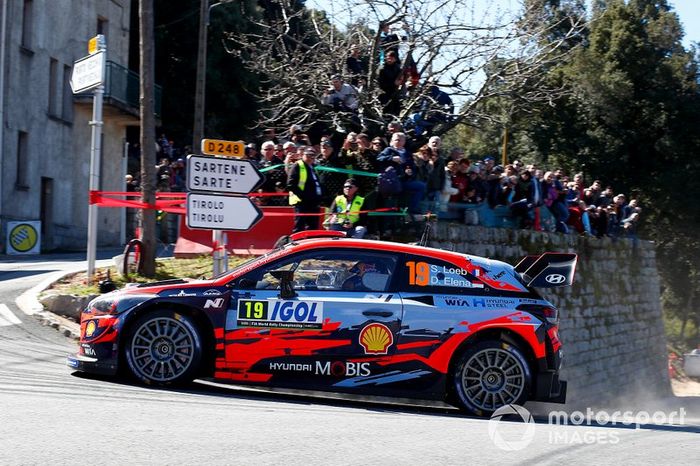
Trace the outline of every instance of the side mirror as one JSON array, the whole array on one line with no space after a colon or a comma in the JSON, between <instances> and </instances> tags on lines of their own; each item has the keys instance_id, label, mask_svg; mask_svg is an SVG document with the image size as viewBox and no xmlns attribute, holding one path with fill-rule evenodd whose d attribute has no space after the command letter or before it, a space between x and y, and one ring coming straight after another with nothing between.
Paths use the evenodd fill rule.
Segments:
<instances>
[{"instance_id":1,"label":"side mirror","mask_svg":"<svg viewBox=\"0 0 700 466\"><path fill-rule=\"evenodd\" d=\"M248 278L243 278L238 282L237 286L238 288L246 290L251 289L255 289L257 282Z\"/></svg>"},{"instance_id":2,"label":"side mirror","mask_svg":"<svg viewBox=\"0 0 700 466\"><path fill-rule=\"evenodd\" d=\"M296 292L294 290L293 285L294 275L294 271L286 270L275 270L270 272L272 276L280 281L280 293L279 297L286 300L291 299L297 296Z\"/></svg>"}]
</instances>

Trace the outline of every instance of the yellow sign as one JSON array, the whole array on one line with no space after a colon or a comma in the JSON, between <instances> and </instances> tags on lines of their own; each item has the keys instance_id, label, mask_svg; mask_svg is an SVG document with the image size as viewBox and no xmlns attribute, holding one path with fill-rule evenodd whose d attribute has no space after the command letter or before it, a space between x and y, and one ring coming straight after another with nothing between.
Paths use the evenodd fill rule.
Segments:
<instances>
[{"instance_id":1,"label":"yellow sign","mask_svg":"<svg viewBox=\"0 0 700 466\"><path fill-rule=\"evenodd\" d=\"M94 37L90 39L88 43L88 53L91 54L95 53L97 50L97 37Z\"/></svg>"},{"instance_id":2,"label":"yellow sign","mask_svg":"<svg viewBox=\"0 0 700 466\"><path fill-rule=\"evenodd\" d=\"M88 52L90 56L96 53L101 50L105 50L106 46L105 35L99 34L92 38L88 42Z\"/></svg>"},{"instance_id":3,"label":"yellow sign","mask_svg":"<svg viewBox=\"0 0 700 466\"><path fill-rule=\"evenodd\" d=\"M232 141L208 139L203 139L201 143L201 151L203 154L236 157L243 157L245 147L243 142L237 141Z\"/></svg>"},{"instance_id":4,"label":"yellow sign","mask_svg":"<svg viewBox=\"0 0 700 466\"><path fill-rule=\"evenodd\" d=\"M7 250L8 254L35 254L39 253L39 234L40 222L8 222L8 237Z\"/></svg>"}]
</instances>

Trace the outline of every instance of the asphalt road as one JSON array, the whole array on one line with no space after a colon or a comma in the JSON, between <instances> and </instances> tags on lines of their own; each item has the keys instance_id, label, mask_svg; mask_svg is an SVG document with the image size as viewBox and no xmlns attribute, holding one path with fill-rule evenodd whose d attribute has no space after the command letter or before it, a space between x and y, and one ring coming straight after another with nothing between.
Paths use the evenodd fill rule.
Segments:
<instances>
[{"instance_id":1,"label":"asphalt road","mask_svg":"<svg viewBox=\"0 0 700 466\"><path fill-rule=\"evenodd\" d=\"M15 299L23 292L67 268L82 266L75 260L62 256L15 262L0 260L0 369L0 464L66 464L87 463L110 464L363 464L472 464L476 463L535 464L608 464L614 462L650 464L698 464L700 460L700 412L697 399L668 400L657 406L645 406L647 410L665 409L667 414L684 406L687 412L683 423L644 424L639 428L592 421L592 425L549 425L545 407L538 407L535 423L492 421L467 417L445 407L425 407L285 394L216 385L198 381L181 390L152 389L115 380L75 375L65 364L65 356L75 348L75 343L51 328L42 326L16 306ZM503 449L524 446L516 452Z\"/></svg>"}]
</instances>

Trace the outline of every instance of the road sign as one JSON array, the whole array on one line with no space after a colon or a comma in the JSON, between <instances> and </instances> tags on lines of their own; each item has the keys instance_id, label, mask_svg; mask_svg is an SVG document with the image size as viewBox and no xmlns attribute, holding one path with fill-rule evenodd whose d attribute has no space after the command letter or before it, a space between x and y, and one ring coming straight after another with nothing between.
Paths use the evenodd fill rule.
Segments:
<instances>
[{"instance_id":1,"label":"road sign","mask_svg":"<svg viewBox=\"0 0 700 466\"><path fill-rule=\"evenodd\" d=\"M70 81L71 88L74 94L83 92L98 86L104 83L105 69L105 52L101 51L82 58L74 63L74 65Z\"/></svg>"},{"instance_id":2,"label":"road sign","mask_svg":"<svg viewBox=\"0 0 700 466\"><path fill-rule=\"evenodd\" d=\"M245 147L243 142L237 141L218 140L210 139L203 139L201 143L201 150L202 154L217 155L235 157L243 157L245 154Z\"/></svg>"},{"instance_id":3,"label":"road sign","mask_svg":"<svg viewBox=\"0 0 700 466\"><path fill-rule=\"evenodd\" d=\"M187 194L187 227L193 229L237 230L244 231L249 229L262 218L263 212L247 197L239 197L222 195L191 193Z\"/></svg>"},{"instance_id":4,"label":"road sign","mask_svg":"<svg viewBox=\"0 0 700 466\"><path fill-rule=\"evenodd\" d=\"M17 222L7 222L7 237L6 248L7 254L39 254L41 237L40 233L41 229L41 221L17 221Z\"/></svg>"},{"instance_id":5,"label":"road sign","mask_svg":"<svg viewBox=\"0 0 700 466\"><path fill-rule=\"evenodd\" d=\"M187 167L187 191L230 193L246 194L258 187L265 178L250 161L207 156L189 155Z\"/></svg>"}]
</instances>

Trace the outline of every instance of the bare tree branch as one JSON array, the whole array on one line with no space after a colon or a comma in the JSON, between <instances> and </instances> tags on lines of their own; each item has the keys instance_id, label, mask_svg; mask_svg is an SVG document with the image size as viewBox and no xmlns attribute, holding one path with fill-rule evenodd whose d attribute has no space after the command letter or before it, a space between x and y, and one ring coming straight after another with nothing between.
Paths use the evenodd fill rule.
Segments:
<instances>
[{"instance_id":1,"label":"bare tree branch","mask_svg":"<svg viewBox=\"0 0 700 466\"><path fill-rule=\"evenodd\" d=\"M488 2L480 9L471 0L421 0L405 1L347 0L333 3L333 18L327 19L328 12L292 9L289 2L269 0L266 7L251 17L255 32L246 34L235 31L226 32L225 47L247 67L261 76L262 88L253 92L262 104L263 112L257 125L282 129L294 124L331 124L337 115L321 103L321 96L329 84L329 75L345 72L345 63L351 44L359 45L366 60L365 84L358 92L361 124L368 127L371 122L384 123L392 117L404 121L417 112L429 112L440 123L432 129L435 134L440 134L462 122L473 122L490 116L480 114L481 102L491 97L504 97L525 108L537 102L551 102L564 92L563 88L550 85L545 76L551 67L564 62L585 25L581 19L573 16L563 16L556 22L546 17L541 2L526 2L517 14L499 9L497 2ZM399 51L401 59L414 58L421 82L416 87L405 81L401 93L401 107L398 115L385 115L377 82L382 52L381 22L388 24L392 32L400 36ZM448 94L458 107L454 114L431 95L431 86L437 86Z\"/></svg>"}]
</instances>

